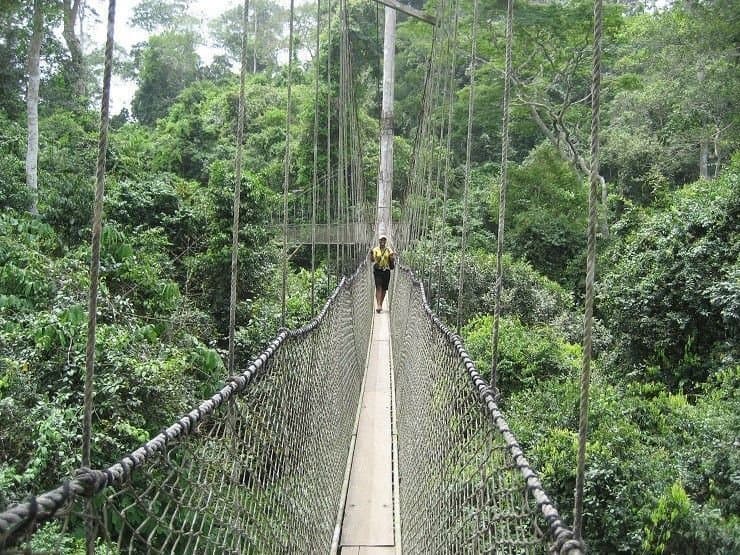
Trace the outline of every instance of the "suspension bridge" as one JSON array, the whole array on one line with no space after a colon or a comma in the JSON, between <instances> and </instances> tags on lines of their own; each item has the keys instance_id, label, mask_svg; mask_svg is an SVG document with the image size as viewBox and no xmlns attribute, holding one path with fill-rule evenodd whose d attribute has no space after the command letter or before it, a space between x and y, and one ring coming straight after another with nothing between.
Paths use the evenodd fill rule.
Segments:
<instances>
[{"instance_id":1,"label":"suspension bridge","mask_svg":"<svg viewBox=\"0 0 740 555\"><path fill-rule=\"evenodd\" d=\"M239 371L234 368L233 346L236 260L243 132L245 46L243 40L241 89L237 139L229 358L230 375L221 389L146 443L106 468L89 464L92 364L87 367L83 466L56 488L0 511L0 553L60 552L224 554L302 553L361 554L584 554L580 533L581 491L577 482L574 530L569 527L542 485L496 403L496 385L485 381L466 352L461 340L436 317L428 305L422 283L408 267L393 271L389 303L379 315L374 311L372 267L366 260L340 282L319 314L299 330L281 329L261 354ZM327 153L325 222L318 222L318 109L314 127L314 167L310 223L288 225L287 201L291 175L291 124L290 65L293 59L293 20L291 12L283 224L283 312L285 305L288 243L335 244L338 268L341 249L356 261L366 256L371 226L351 215L365 213L360 131L353 92L346 2L340 0L339 103L336 159L332 159L332 118L327 109ZM450 150L453 85L456 66L458 3L441 2L437 19L405 11L436 26L424 87L421 114L398 235L400 248L409 247L432 227L428 210L432 185L444 180L442 206L446 206L450 157L432 154ZM478 2L474 0L459 291L463 290L473 109ZM508 4L501 192L505 194L511 47L512 0ZM101 125L92 268L96 269L96 236L100 231L107 127ZM390 224L390 188L382 150L376 234ZM106 122L115 0L110 5L102 120ZM590 324L595 208L590 214L586 325ZM504 196L500 213L496 318L499 314ZM393 121L383 100L381 148ZM96 314L97 272L91 272L90 315ZM599 166L592 162L591 199L595 198ZM588 398L588 358L584 359L583 400ZM582 489L583 451L579 451L578 479ZM599 4L597 0L595 42L598 46ZM584 332L587 356L590 352L589 327ZM320 3L317 9L317 52L321 13ZM598 109L597 79L591 97ZM585 434L583 407L580 436Z\"/></svg>"},{"instance_id":2,"label":"suspension bridge","mask_svg":"<svg viewBox=\"0 0 740 555\"><path fill-rule=\"evenodd\" d=\"M542 486L497 407L488 384L481 378L459 339L436 318L427 305L423 288L408 269L394 271L390 310L374 313L371 270L365 263L350 277L342 281L316 319L296 331L282 330L253 362L211 397L135 451L106 469L81 469L57 488L0 513L0 546L6 553L35 553L34 536L42 537L45 530L73 531L85 523L94 535L99 553L422 553L580 553L584 552Z\"/></svg>"}]
</instances>

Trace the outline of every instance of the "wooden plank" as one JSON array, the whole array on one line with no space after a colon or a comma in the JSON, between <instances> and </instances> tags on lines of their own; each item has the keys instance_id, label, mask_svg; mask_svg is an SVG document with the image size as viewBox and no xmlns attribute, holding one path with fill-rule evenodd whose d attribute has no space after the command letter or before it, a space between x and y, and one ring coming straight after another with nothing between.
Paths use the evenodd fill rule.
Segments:
<instances>
[{"instance_id":1,"label":"wooden plank","mask_svg":"<svg viewBox=\"0 0 740 555\"><path fill-rule=\"evenodd\" d=\"M375 316L369 361L366 375L359 421L341 534L342 553L355 553L346 549L351 546L395 546L394 525L391 417L390 367L388 330L389 326L388 312L384 312Z\"/></svg>"}]
</instances>

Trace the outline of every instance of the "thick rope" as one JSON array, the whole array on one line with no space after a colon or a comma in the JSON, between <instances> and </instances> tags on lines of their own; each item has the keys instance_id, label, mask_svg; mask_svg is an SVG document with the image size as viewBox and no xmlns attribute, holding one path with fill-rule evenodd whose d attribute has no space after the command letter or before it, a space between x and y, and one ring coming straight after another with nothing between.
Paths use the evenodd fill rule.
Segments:
<instances>
[{"instance_id":1,"label":"thick rope","mask_svg":"<svg viewBox=\"0 0 740 555\"><path fill-rule=\"evenodd\" d=\"M478 16L478 0L473 1L473 19L471 33L470 83L469 88L468 118L467 125L466 156L464 185L463 218L458 286L457 330L461 329L464 298L464 283L467 245L467 236L469 221L468 211L469 207L470 169L470 165L472 142L472 124L474 112L475 71L477 51L476 44L476 35Z\"/></svg>"},{"instance_id":2,"label":"thick rope","mask_svg":"<svg viewBox=\"0 0 740 555\"><path fill-rule=\"evenodd\" d=\"M292 74L294 51L294 0L291 0L290 5L289 32L289 52L287 86L286 136L284 171L283 196L283 250L282 273L281 304L281 326L285 327L286 319L286 305L287 285L288 263L288 247L287 243L288 223L288 193L290 185L291 159L291 132L292 92L291 88L292 84Z\"/></svg>"},{"instance_id":3,"label":"thick rope","mask_svg":"<svg viewBox=\"0 0 740 555\"><path fill-rule=\"evenodd\" d=\"M244 0L243 9L241 47L240 89L236 138L235 183L233 207L232 249L231 264L230 302L229 309L229 336L228 369L230 374L234 372L235 349L235 331L237 296L239 231L240 201L241 187L245 107L245 85L247 58L247 35L249 0Z\"/></svg>"},{"instance_id":4,"label":"thick rope","mask_svg":"<svg viewBox=\"0 0 740 555\"><path fill-rule=\"evenodd\" d=\"M106 162L109 122L110 87L112 67L112 57L115 15L115 0L109 0L109 5L103 81L103 92L101 102L101 115L97 156L96 179L91 247L90 282L88 304L88 325L86 349L86 371L84 391L84 411L82 449L82 466L90 466L91 456L90 452L92 425L96 332L97 312L97 298L99 283L100 259Z\"/></svg>"},{"instance_id":5,"label":"thick rope","mask_svg":"<svg viewBox=\"0 0 740 555\"><path fill-rule=\"evenodd\" d=\"M494 320L492 334L492 358L491 379L493 391L497 391L498 379L497 375L499 334L501 307L501 297L503 285L503 266L502 262L504 246L506 196L508 184L508 165L510 112L510 99L512 64L513 23L513 0L507 0L506 32L505 77L503 98L501 171L497 241L495 300Z\"/></svg>"},{"instance_id":6,"label":"thick rope","mask_svg":"<svg viewBox=\"0 0 740 555\"><path fill-rule=\"evenodd\" d=\"M594 0L594 38L591 94L592 98L590 186L587 255L586 295L585 304L583 350L583 358L580 393L579 436L574 515L574 530L576 539L582 539L583 517L583 495L585 471L585 460L588 429L588 412L592 343L595 268L596 262L596 231L598 223L597 207L598 203L598 190L600 182L599 171L599 123L601 68L602 16L602 0Z\"/></svg>"},{"instance_id":7,"label":"thick rope","mask_svg":"<svg viewBox=\"0 0 740 555\"><path fill-rule=\"evenodd\" d=\"M102 218L104 198L106 159L109 123L110 95L115 18L115 0L109 0L104 72L96 173L96 183L91 244L90 280L88 306L88 324L86 348L86 366L84 390L84 404L82 450L82 467L91 466L91 446L94 385L95 355L97 315L97 299L99 284L100 259L102 228ZM94 554L95 532L91 516L93 509L89 502L85 510L88 518L86 524L86 552L90 555Z\"/></svg>"}]
</instances>

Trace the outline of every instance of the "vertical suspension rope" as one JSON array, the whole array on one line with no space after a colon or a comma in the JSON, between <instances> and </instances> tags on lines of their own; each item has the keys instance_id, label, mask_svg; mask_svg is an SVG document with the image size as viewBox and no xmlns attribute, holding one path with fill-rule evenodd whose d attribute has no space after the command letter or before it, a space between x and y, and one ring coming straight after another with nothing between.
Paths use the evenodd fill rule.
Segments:
<instances>
[{"instance_id":1,"label":"vertical suspension rope","mask_svg":"<svg viewBox=\"0 0 740 555\"><path fill-rule=\"evenodd\" d=\"M325 199L325 203L327 234L329 235L331 228L331 181L332 177L331 166L331 116L332 108L331 104L332 96L331 89L332 85L331 72L331 25L332 19L331 0L327 1L327 43L328 45L327 52L327 118L326 147L327 151L325 185L326 194ZM331 290L331 242L327 242L327 287Z\"/></svg>"},{"instance_id":2,"label":"vertical suspension rope","mask_svg":"<svg viewBox=\"0 0 740 555\"><path fill-rule=\"evenodd\" d=\"M492 353L491 384L493 391L498 392L498 378L497 374L499 334L501 307L501 296L503 285L503 268L502 261L504 245L506 195L508 184L508 163L509 141L510 111L510 94L512 75L513 12L513 0L507 0L506 33L505 76L503 98L501 168L500 175L499 207L497 239L495 298L494 320L492 334Z\"/></svg>"},{"instance_id":3,"label":"vertical suspension rope","mask_svg":"<svg viewBox=\"0 0 740 555\"><path fill-rule=\"evenodd\" d=\"M318 113L319 91L319 81L320 77L319 64L320 32L320 20L321 0L317 0L316 17L316 58L314 62L315 76L314 104L315 102L314 117L313 156L312 206L312 211L311 215L312 225L311 266L311 314L313 318L316 315L315 306L316 289L315 284L316 260L316 227L317 205L318 173L318 137L319 117Z\"/></svg>"},{"instance_id":4,"label":"vertical suspension rope","mask_svg":"<svg viewBox=\"0 0 740 555\"><path fill-rule=\"evenodd\" d=\"M449 188L450 165L451 159L451 133L453 116L454 100L455 96L454 93L455 73L457 57L457 40L459 9L459 2L455 0L454 5L454 17L453 32L450 39L448 35L448 48L451 52L451 57L448 80L447 100L448 104L445 158L443 203L442 206L442 230L446 224L447 214L447 204ZM438 265L437 269L438 277L437 311L439 314L441 298L443 262L441 257L438 257Z\"/></svg>"},{"instance_id":5,"label":"vertical suspension rope","mask_svg":"<svg viewBox=\"0 0 740 555\"><path fill-rule=\"evenodd\" d=\"M285 328L286 322L286 304L288 261L287 230L288 195L290 183L291 159L291 123L292 101L291 92L292 78L294 27L294 0L291 0L290 5L289 34L289 53L287 87L286 138L283 195L283 255L281 305L281 326Z\"/></svg>"},{"instance_id":6,"label":"vertical suspension rope","mask_svg":"<svg viewBox=\"0 0 740 555\"><path fill-rule=\"evenodd\" d=\"M235 161L235 182L233 208L232 246L231 267L230 301L229 310L229 337L228 368L229 374L234 374L235 348L235 331L237 296L237 289L240 201L242 169L243 143L245 108L245 85L247 58L247 35L249 0L244 0L242 22L240 84L236 141L237 145Z\"/></svg>"},{"instance_id":7,"label":"vertical suspension rope","mask_svg":"<svg viewBox=\"0 0 740 555\"><path fill-rule=\"evenodd\" d=\"M88 305L88 325L86 347L86 366L84 390L84 404L82 450L82 467L91 467L91 446L96 334L97 314L97 298L99 283L100 259L102 228L102 219L105 183L105 175L109 122L110 89L112 68L112 55L114 40L115 8L115 0L109 0L102 97L96 172L96 182L91 243L90 279ZM86 503L86 552L90 555L95 553L95 536L92 501Z\"/></svg>"},{"instance_id":8,"label":"vertical suspension rope","mask_svg":"<svg viewBox=\"0 0 740 555\"><path fill-rule=\"evenodd\" d=\"M583 511L583 497L586 447L588 430L588 412L591 360L596 252L596 241L598 189L600 183L599 172L599 134L602 24L602 0L594 0L594 39L592 65L592 80L591 91L592 109L590 153L591 157L587 251L587 265L582 368L580 390L579 436L574 515L574 533L577 540L582 539Z\"/></svg>"},{"instance_id":9,"label":"vertical suspension rope","mask_svg":"<svg viewBox=\"0 0 740 555\"><path fill-rule=\"evenodd\" d=\"M99 282L103 203L104 199L106 158L109 122L110 86L112 67L112 57L115 15L115 0L109 0L103 88L96 171L96 183L91 244L90 280L88 304L88 325L86 349L86 371L84 391L84 411L82 449L82 467L89 467L91 463L91 441L94 375L97 310L97 298Z\"/></svg>"},{"instance_id":10,"label":"vertical suspension rope","mask_svg":"<svg viewBox=\"0 0 740 555\"><path fill-rule=\"evenodd\" d=\"M349 75L348 52L349 48L348 37L348 10L346 0L342 0L340 4L341 24L340 47L340 95L339 118L339 170L338 189L338 214L342 223L341 260L341 275L347 275L347 260L350 250L347 241L347 236L349 221L349 205L351 200L350 163L348 159L349 130L348 119L348 111L350 104L348 85Z\"/></svg>"},{"instance_id":11,"label":"vertical suspension rope","mask_svg":"<svg viewBox=\"0 0 740 555\"><path fill-rule=\"evenodd\" d=\"M468 221L470 174L470 164L472 140L472 124L474 109L475 64L477 52L476 45L476 32L478 16L478 0L474 0L473 4L474 8L471 35L470 89L469 96L467 130L466 159L465 169L464 188L463 225L462 224L461 247L458 286L458 300L457 327L460 331L462 321L464 279L465 271L467 231Z\"/></svg>"}]
</instances>

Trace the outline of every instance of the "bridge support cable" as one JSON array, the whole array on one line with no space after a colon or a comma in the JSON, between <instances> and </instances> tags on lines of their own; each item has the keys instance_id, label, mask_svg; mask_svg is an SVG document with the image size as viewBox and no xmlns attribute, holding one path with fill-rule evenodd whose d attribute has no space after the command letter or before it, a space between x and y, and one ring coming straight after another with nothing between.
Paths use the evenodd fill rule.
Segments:
<instances>
[{"instance_id":1,"label":"bridge support cable","mask_svg":"<svg viewBox=\"0 0 740 555\"><path fill-rule=\"evenodd\" d=\"M326 165L325 188L325 222L328 228L331 224L331 138L331 48L327 48L327 63L326 61L327 83L326 120ZM331 45L331 23L332 17L331 4L331 0L327 0L327 42ZM327 288L330 288L331 278L331 245L327 245Z\"/></svg>"},{"instance_id":2,"label":"bridge support cable","mask_svg":"<svg viewBox=\"0 0 740 555\"><path fill-rule=\"evenodd\" d=\"M240 374L230 376L224 387L149 441L114 464L104 469L83 469L55 489L8 508L0 508L0 552L16 549L24 553L38 553L33 540L37 533L57 538L60 546L71 544L87 521L97 534L93 541L99 552L211 554L236 553L240 554L329 552L364 371L372 321L372 281L370 264L364 264L350 277L344 279L316 318L297 331L282 330ZM86 514L84 508L88 500L94 512Z\"/></svg>"},{"instance_id":3,"label":"bridge support cable","mask_svg":"<svg viewBox=\"0 0 740 555\"><path fill-rule=\"evenodd\" d=\"M315 308L316 286L315 280L316 268L316 232L318 200L318 140L319 118L318 104L319 100L319 90L320 68L319 62L320 46L321 10L321 0L317 0L316 11L316 34L314 68L314 111L313 136L312 200L311 217L312 238L311 243L311 316L315 317Z\"/></svg>"},{"instance_id":4,"label":"bridge support cable","mask_svg":"<svg viewBox=\"0 0 740 555\"><path fill-rule=\"evenodd\" d=\"M464 286L468 228L469 222L469 196L472 138L472 124L474 113L475 79L475 72L477 52L476 37L478 18L478 0L473 0L473 19L471 29L471 55L469 65L469 90L465 170L463 196L463 218L460 245L460 262L458 280L458 294L457 325L458 331L462 325L464 294L463 296Z\"/></svg>"},{"instance_id":5,"label":"bridge support cable","mask_svg":"<svg viewBox=\"0 0 740 555\"><path fill-rule=\"evenodd\" d=\"M281 304L281 326L285 327L286 317L286 305L288 265L288 242L287 237L288 215L288 195L291 179L291 134L292 112L292 73L294 53L294 0L290 0L290 5L289 28L289 36L287 88L286 134L284 169L283 196L283 238Z\"/></svg>"},{"instance_id":6,"label":"bridge support cable","mask_svg":"<svg viewBox=\"0 0 740 555\"><path fill-rule=\"evenodd\" d=\"M502 261L504 246L506 196L508 185L508 168L510 111L510 101L512 66L513 20L513 0L507 0L505 68L503 97L502 102L502 127L501 166L500 173L496 263L495 302L493 327L492 332L492 355L491 378L492 389L498 394L498 351L501 308L501 297L503 286L503 266Z\"/></svg>"},{"instance_id":7,"label":"bridge support cable","mask_svg":"<svg viewBox=\"0 0 740 555\"><path fill-rule=\"evenodd\" d=\"M582 538L583 518L583 495L585 476L585 462L588 428L588 412L591 362L595 272L596 258L596 233L598 222L598 196L601 179L599 172L599 141L602 29L602 0L594 0L594 17L591 96L592 103L590 149L590 176L587 248L587 262L583 346L583 358L580 387L579 438L576 477L574 520L574 530L578 539Z\"/></svg>"},{"instance_id":8,"label":"bridge support cable","mask_svg":"<svg viewBox=\"0 0 740 555\"><path fill-rule=\"evenodd\" d=\"M396 13L394 9L384 8L385 16L383 50L383 74L382 101L380 119L380 164L378 178L377 203L377 212L375 230L375 236L391 234L389 241L393 242L391 215L392 192L394 172L393 156L394 126L394 107L395 61L395 41Z\"/></svg>"},{"instance_id":9,"label":"bridge support cable","mask_svg":"<svg viewBox=\"0 0 740 555\"><path fill-rule=\"evenodd\" d=\"M391 327L393 366L396 396L400 486L401 549L405 555L458 552L510 554L551 552L570 555L582 555L584 548L561 518L554 503L545 492L536 473L531 467L499 408L489 385L480 375L465 350L460 338L441 323L428 306L422 285L407 268L396 269Z\"/></svg>"},{"instance_id":10,"label":"bridge support cable","mask_svg":"<svg viewBox=\"0 0 740 555\"><path fill-rule=\"evenodd\" d=\"M230 288L229 321L228 370L231 375L234 371L236 311L237 301L238 263L240 202L242 171L243 144L245 109L245 84L247 68L247 35L249 0L244 0L241 27L240 87L236 138L235 175L233 210L232 244Z\"/></svg>"},{"instance_id":11,"label":"bridge support cable","mask_svg":"<svg viewBox=\"0 0 740 555\"><path fill-rule=\"evenodd\" d=\"M445 229L447 218L447 206L451 168L451 152L452 126L454 107L455 74L457 61L459 5L458 0L453 0L454 7L453 24L452 32L447 31L447 49L449 60L446 88L446 97L442 107L446 110L447 121L446 126L446 140L444 152L443 195L440 233ZM437 278L438 282L437 299L437 311L439 314L440 306L443 265L443 257L437 257Z\"/></svg>"},{"instance_id":12,"label":"bridge support cable","mask_svg":"<svg viewBox=\"0 0 740 555\"><path fill-rule=\"evenodd\" d=\"M97 320L97 300L99 284L103 207L104 199L106 159L109 125L110 95L115 19L115 0L109 0L101 109L98 145L91 245L90 280L88 302L88 320L86 346L83 418L82 451L82 467L91 468L92 417L94 402L95 353ZM85 509L87 518L85 527L86 551L88 555L92 555L95 551L94 538L96 533L93 521L90 517L93 511L92 503L87 502Z\"/></svg>"}]
</instances>

